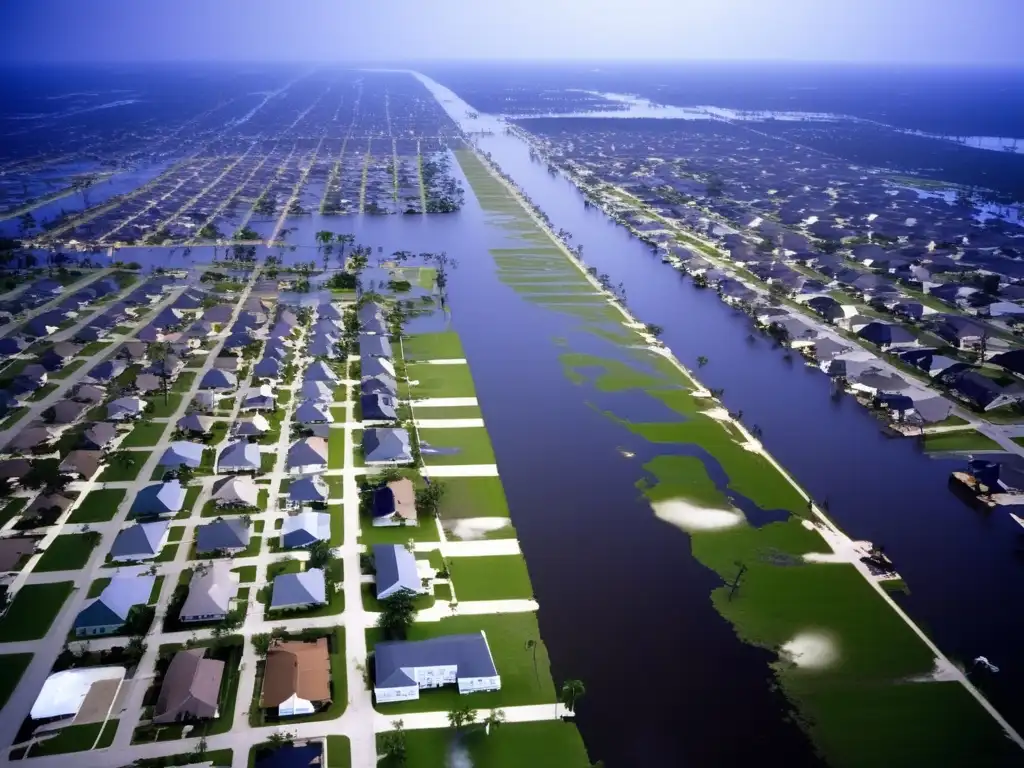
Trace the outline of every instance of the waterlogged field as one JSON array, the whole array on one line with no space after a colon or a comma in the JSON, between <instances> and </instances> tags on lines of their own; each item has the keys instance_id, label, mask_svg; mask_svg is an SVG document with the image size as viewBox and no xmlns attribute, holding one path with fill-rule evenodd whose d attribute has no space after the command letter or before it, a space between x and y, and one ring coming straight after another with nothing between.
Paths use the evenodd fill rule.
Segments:
<instances>
[{"instance_id":1,"label":"waterlogged field","mask_svg":"<svg viewBox=\"0 0 1024 768\"><path fill-rule=\"evenodd\" d=\"M554 340L565 372L589 404L620 429L622 450L643 460L636 487L650 500L651 513L689 533L693 557L723 579L709 598L743 641L776 652L772 673L793 706L799 723L831 765L860 766L872 764L880 754L893 764L1006 765L1020 753L962 685L933 678L935 660L929 648L849 562L810 562L804 555L833 551L825 539L812 529L813 516L806 497L778 471L751 438L730 421L723 408L694 379L653 348L541 228L509 190L471 150L455 152L476 197L492 222L522 245L490 250L500 280L524 301L567 318L567 332ZM744 569L739 585L732 589L739 565ZM952 723L970 723L970 727L946 727Z\"/></svg>"}]
</instances>

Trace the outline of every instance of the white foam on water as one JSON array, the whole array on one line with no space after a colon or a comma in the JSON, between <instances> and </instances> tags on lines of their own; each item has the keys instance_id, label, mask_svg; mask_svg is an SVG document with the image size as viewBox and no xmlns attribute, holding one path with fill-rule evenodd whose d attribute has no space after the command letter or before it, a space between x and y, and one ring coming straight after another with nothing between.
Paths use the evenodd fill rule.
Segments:
<instances>
[{"instance_id":1,"label":"white foam on water","mask_svg":"<svg viewBox=\"0 0 1024 768\"><path fill-rule=\"evenodd\" d=\"M807 631L799 633L780 648L780 655L802 669L817 670L825 669L833 665L839 657L838 649L834 641L828 634L818 631Z\"/></svg>"},{"instance_id":2,"label":"white foam on water","mask_svg":"<svg viewBox=\"0 0 1024 768\"><path fill-rule=\"evenodd\" d=\"M510 524L510 519L501 517L480 517L478 518L464 518L455 521L450 530L451 534L461 540L476 540L484 538L488 533L502 529Z\"/></svg>"},{"instance_id":3,"label":"white foam on water","mask_svg":"<svg viewBox=\"0 0 1024 768\"><path fill-rule=\"evenodd\" d=\"M703 507L681 498L652 502L652 507L657 517L688 532L696 532L729 529L740 524L745 520L738 510Z\"/></svg>"}]
</instances>

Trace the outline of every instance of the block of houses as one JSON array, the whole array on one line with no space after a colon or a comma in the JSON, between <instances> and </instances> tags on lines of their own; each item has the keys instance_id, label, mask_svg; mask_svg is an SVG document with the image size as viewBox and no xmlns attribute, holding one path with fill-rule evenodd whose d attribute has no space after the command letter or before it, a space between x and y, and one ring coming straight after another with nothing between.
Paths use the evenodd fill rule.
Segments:
<instances>
[{"instance_id":1,"label":"block of houses","mask_svg":"<svg viewBox=\"0 0 1024 768\"><path fill-rule=\"evenodd\" d=\"M294 610L326 605L327 601L325 573L322 569L313 568L302 572L280 574L274 578L270 605L269 610Z\"/></svg>"},{"instance_id":2,"label":"block of houses","mask_svg":"<svg viewBox=\"0 0 1024 768\"><path fill-rule=\"evenodd\" d=\"M328 643L326 638L319 638L315 642L279 641L272 646L266 658L260 705L264 709L275 710L279 717L285 717L312 714L331 701L330 664Z\"/></svg>"},{"instance_id":3,"label":"block of houses","mask_svg":"<svg viewBox=\"0 0 1024 768\"><path fill-rule=\"evenodd\" d=\"M237 595L239 578L238 574L232 572L228 562L213 562L212 564L196 569L190 581L188 594L179 614L180 622L202 622L223 620L231 610L231 603Z\"/></svg>"},{"instance_id":4,"label":"block of houses","mask_svg":"<svg viewBox=\"0 0 1024 768\"><path fill-rule=\"evenodd\" d=\"M147 606L155 581L155 576L125 576L112 578L99 596L88 601L76 618L74 624L76 636L91 636L112 634L121 630L128 619L130 611L137 606Z\"/></svg>"},{"instance_id":5,"label":"block of houses","mask_svg":"<svg viewBox=\"0 0 1024 768\"><path fill-rule=\"evenodd\" d=\"M223 661L205 657L206 649L197 648L177 651L164 674L152 721L157 724L215 718L219 716L218 699L225 665Z\"/></svg>"},{"instance_id":6,"label":"block of houses","mask_svg":"<svg viewBox=\"0 0 1024 768\"><path fill-rule=\"evenodd\" d=\"M109 555L112 561L134 561L151 559L158 556L167 539L170 524L167 520L135 524L119 531L111 547Z\"/></svg>"},{"instance_id":7,"label":"block of houses","mask_svg":"<svg viewBox=\"0 0 1024 768\"><path fill-rule=\"evenodd\" d=\"M476 633L442 636L420 641L391 641L377 643L374 649L375 659L375 675L374 694L378 703L418 699L420 690L455 684L461 694L483 691L500 690L501 680L494 663L485 635L483 631Z\"/></svg>"}]
</instances>

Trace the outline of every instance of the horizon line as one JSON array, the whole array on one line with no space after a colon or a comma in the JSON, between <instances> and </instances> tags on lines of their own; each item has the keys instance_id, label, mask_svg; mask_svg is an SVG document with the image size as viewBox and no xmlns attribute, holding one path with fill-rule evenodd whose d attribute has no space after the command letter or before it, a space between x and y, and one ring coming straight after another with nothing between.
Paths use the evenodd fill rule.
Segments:
<instances>
[{"instance_id":1,"label":"horizon line","mask_svg":"<svg viewBox=\"0 0 1024 768\"><path fill-rule=\"evenodd\" d=\"M810 59L758 58L743 59L731 58L654 58L650 57L588 58L483 58L461 57L427 57L402 59L302 59L294 58L266 59L207 59L203 58L185 59L158 58L148 59L86 59L62 58L40 59L0 59L0 66L25 65L35 66L58 65L175 65L195 64L216 65L280 65L353 66L415 64L487 64L498 65L601 64L606 65L647 64L782 65L802 65L811 66L832 65L874 67L912 67L1002 69L1024 69L1024 61L1000 62L933 60L901 61L871 61L832 59Z\"/></svg>"}]
</instances>

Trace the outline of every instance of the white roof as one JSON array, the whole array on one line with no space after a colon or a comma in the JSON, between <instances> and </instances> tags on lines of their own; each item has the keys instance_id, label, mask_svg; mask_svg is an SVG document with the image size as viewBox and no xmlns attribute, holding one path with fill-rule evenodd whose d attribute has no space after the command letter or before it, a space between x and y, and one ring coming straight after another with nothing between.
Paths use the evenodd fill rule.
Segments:
<instances>
[{"instance_id":1,"label":"white roof","mask_svg":"<svg viewBox=\"0 0 1024 768\"><path fill-rule=\"evenodd\" d=\"M76 716L93 684L105 680L122 680L127 670L122 667L112 666L98 667L74 668L54 673L47 678L31 710L30 715L32 719L43 719Z\"/></svg>"}]
</instances>

